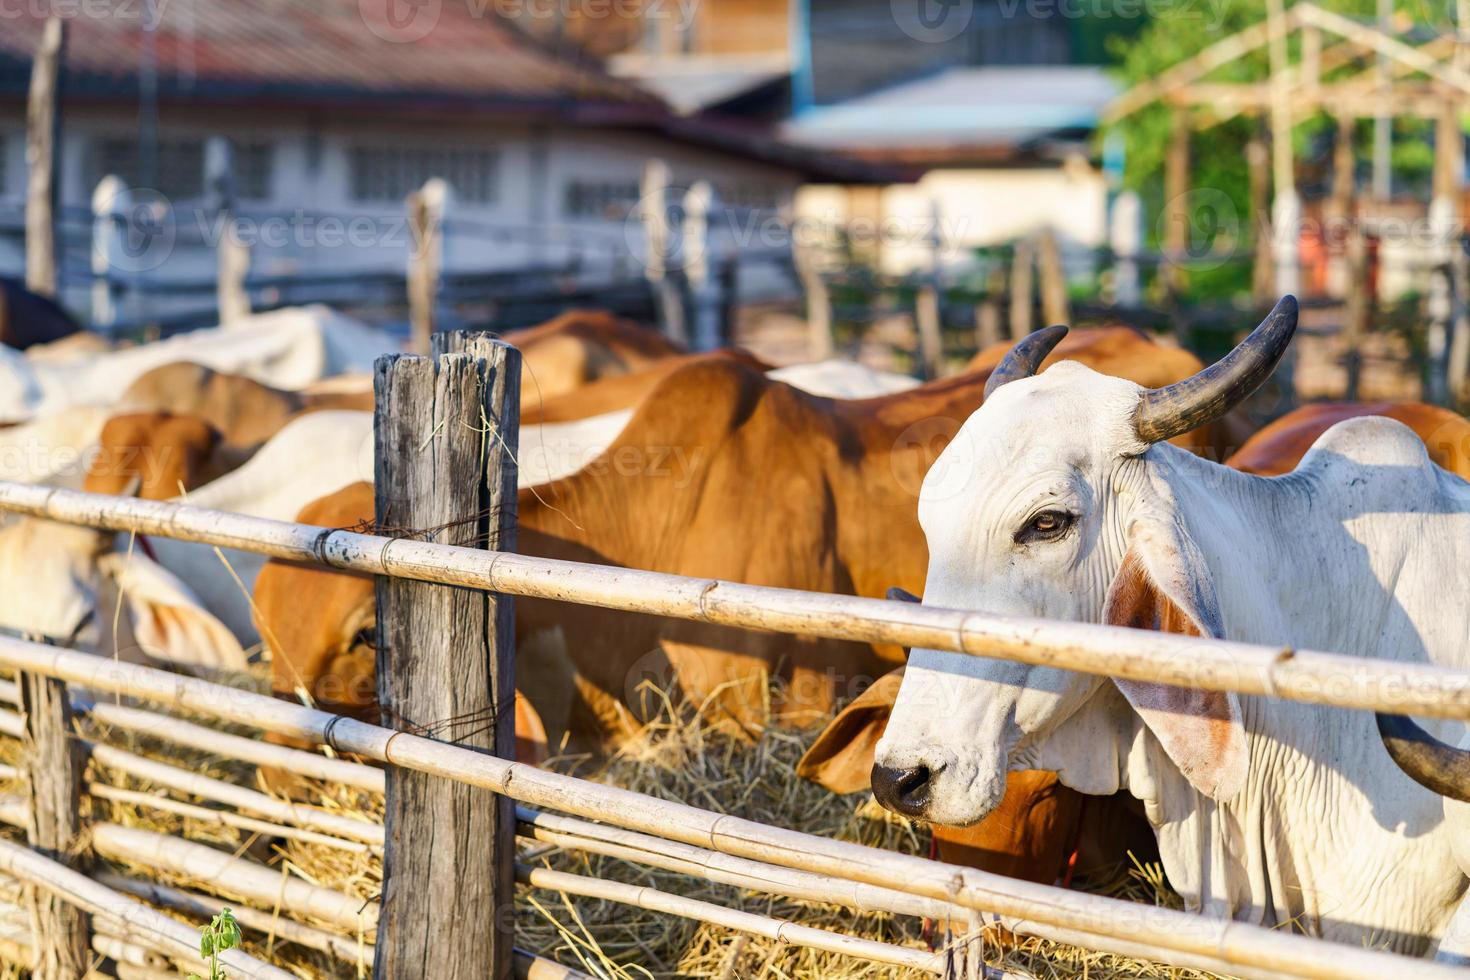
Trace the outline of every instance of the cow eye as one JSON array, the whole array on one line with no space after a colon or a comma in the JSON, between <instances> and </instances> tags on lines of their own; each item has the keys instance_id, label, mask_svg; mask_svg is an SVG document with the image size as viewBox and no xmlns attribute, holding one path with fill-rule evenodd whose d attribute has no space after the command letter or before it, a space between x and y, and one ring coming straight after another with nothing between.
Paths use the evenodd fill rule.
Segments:
<instances>
[{"instance_id":1,"label":"cow eye","mask_svg":"<svg viewBox=\"0 0 1470 980\"><path fill-rule=\"evenodd\" d=\"M1055 540L1067 532L1075 521L1075 515L1065 511L1055 510L1046 510L1035 515L1015 534L1015 542L1020 543Z\"/></svg>"},{"instance_id":2,"label":"cow eye","mask_svg":"<svg viewBox=\"0 0 1470 980\"><path fill-rule=\"evenodd\" d=\"M359 630L354 636L353 641L353 646L364 646L376 650L376 626L368 626Z\"/></svg>"}]
</instances>

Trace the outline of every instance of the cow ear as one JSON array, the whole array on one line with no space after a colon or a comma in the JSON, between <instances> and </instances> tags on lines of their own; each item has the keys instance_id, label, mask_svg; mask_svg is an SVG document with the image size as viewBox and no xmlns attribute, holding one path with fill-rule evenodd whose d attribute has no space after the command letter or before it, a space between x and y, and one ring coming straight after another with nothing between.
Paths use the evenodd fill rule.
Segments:
<instances>
[{"instance_id":1,"label":"cow ear","mask_svg":"<svg viewBox=\"0 0 1470 980\"><path fill-rule=\"evenodd\" d=\"M1103 620L1106 624L1195 636L1223 638L1223 629L1211 578L1201 555L1182 528L1165 528L1142 522L1134 526L1131 544L1109 589L1105 603ZM1174 763L1198 791L1218 801L1229 800L1243 787L1248 770L1249 756L1238 696L1232 692L1211 691L1116 678L1115 682Z\"/></svg>"},{"instance_id":2,"label":"cow ear","mask_svg":"<svg viewBox=\"0 0 1470 980\"><path fill-rule=\"evenodd\" d=\"M110 552L99 559L98 568L105 582L110 600L102 614L112 617L116 601L126 610L132 633L130 646L134 645L151 659L188 672L243 671L248 669L247 657L238 640L220 620L207 610L182 581L161 566L139 553Z\"/></svg>"},{"instance_id":3,"label":"cow ear","mask_svg":"<svg viewBox=\"0 0 1470 980\"><path fill-rule=\"evenodd\" d=\"M829 724L797 763L796 771L799 776L839 794L851 793L869 788L876 744L884 732L901 685L903 672L901 668L883 676L840 712Z\"/></svg>"},{"instance_id":4,"label":"cow ear","mask_svg":"<svg viewBox=\"0 0 1470 980\"><path fill-rule=\"evenodd\" d=\"M514 700L515 760L519 762L535 766L541 766L549 756L547 735L540 715L525 696L516 690Z\"/></svg>"}]
</instances>

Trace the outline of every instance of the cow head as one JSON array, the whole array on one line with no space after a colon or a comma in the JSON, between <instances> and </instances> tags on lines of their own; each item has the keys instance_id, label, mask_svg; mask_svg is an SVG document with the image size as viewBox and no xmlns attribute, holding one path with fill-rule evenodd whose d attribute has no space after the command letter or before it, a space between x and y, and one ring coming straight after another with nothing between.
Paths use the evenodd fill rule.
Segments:
<instances>
[{"instance_id":1,"label":"cow head","mask_svg":"<svg viewBox=\"0 0 1470 980\"><path fill-rule=\"evenodd\" d=\"M1164 441L1210 421L1239 403L1267 377L1285 350L1296 323L1296 301L1287 296L1236 350L1192 378L1155 390L1065 362L1034 378L1035 367L1066 331L1053 327L1020 341L987 384L987 398L932 467L920 494L919 515L930 553L925 603L1007 616L1100 622L1221 637L1222 621L1209 571L1176 503L1170 479L1184 454ZM1055 746L1102 742L1139 718L1184 775L1202 792L1221 800L1232 796L1244 780L1248 756L1236 696L1117 679L1115 693L1097 676L940 651L914 649L887 730L877 746L872 781L876 797L892 810L940 823L970 825L999 804L1011 768L1057 768ZM1103 794L1117 789L1117 760L1108 772L1062 772L1075 788Z\"/></svg>"}]
</instances>

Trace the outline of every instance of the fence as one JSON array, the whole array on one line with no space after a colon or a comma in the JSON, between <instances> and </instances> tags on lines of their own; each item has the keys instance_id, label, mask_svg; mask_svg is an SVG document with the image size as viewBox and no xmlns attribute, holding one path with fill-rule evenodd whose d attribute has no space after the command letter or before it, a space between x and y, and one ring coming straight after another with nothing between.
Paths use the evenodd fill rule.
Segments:
<instances>
[{"instance_id":1,"label":"fence","mask_svg":"<svg viewBox=\"0 0 1470 980\"><path fill-rule=\"evenodd\" d=\"M409 975L399 963L431 961L433 976L505 975L512 960L510 927L497 915L445 917L447 910L510 907L514 883L619 902L897 966L952 976L976 976L983 930L995 926L1125 955L1250 977L1461 976L1447 967L1247 925L1048 887L765 825L508 761L509 681L514 652L506 595L534 596L744 628L967 652L1114 676L1287 698L1319 704L1470 720L1470 672L1080 624L995 618L975 613L530 557L503 550L514 534L515 351L472 336L445 335L437 359L391 357L380 360L377 441L379 513L391 508L395 526L441 527L475 513L460 546L267 520L167 503L117 498L33 485L0 483L0 510L52 521L174 538L379 576L379 695L388 718L442 718L480 712L498 722L455 745L217 684L23 639L0 638L0 666L18 673L0 696L21 703L21 714L0 713L0 731L27 741L25 796L0 800L0 820L26 827L32 849L0 843L0 868L24 884L32 930L9 937L55 964L90 948L121 962L161 956L188 962L183 933L136 898L199 916L219 907L219 899L106 872L94 879L64 867L92 853L201 877L250 900L241 921L360 962L372 950L378 977ZM946 922L968 938L935 953L858 938L612 881L516 865L511 834L769 893ZM384 901L368 904L194 842L103 822L82 827L82 789L99 798L125 799L219 824L384 853ZM74 707L124 732L141 728L164 741L387 793L384 825L279 799L99 742L77 746L69 720ZM241 737L107 700L86 701L81 691L132 698L386 763L384 771ZM77 749L180 793L226 805L219 809L99 784L85 787ZM283 972L243 955L229 956L231 975L276 978ZM574 970L522 956L519 967L531 976L577 976ZM428 438L445 440L434 453L408 452ZM460 412L481 425L444 424Z\"/></svg>"}]
</instances>

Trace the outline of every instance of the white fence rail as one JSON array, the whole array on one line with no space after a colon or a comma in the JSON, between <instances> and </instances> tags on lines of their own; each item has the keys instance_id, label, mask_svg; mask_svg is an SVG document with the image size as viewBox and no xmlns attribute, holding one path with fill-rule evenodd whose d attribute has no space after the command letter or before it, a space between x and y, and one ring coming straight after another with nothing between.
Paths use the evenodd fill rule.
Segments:
<instances>
[{"instance_id":1,"label":"white fence rail","mask_svg":"<svg viewBox=\"0 0 1470 980\"><path fill-rule=\"evenodd\" d=\"M166 502L118 498L48 487L0 481L0 511L117 531L152 534L357 571L700 621L727 626L961 652L1122 678L1277 697L1314 704L1470 720L1470 671L1417 663L1407 663L1150 632L1092 624L1012 618L850 596L831 595L456 547L251 517Z\"/></svg>"}]
</instances>

